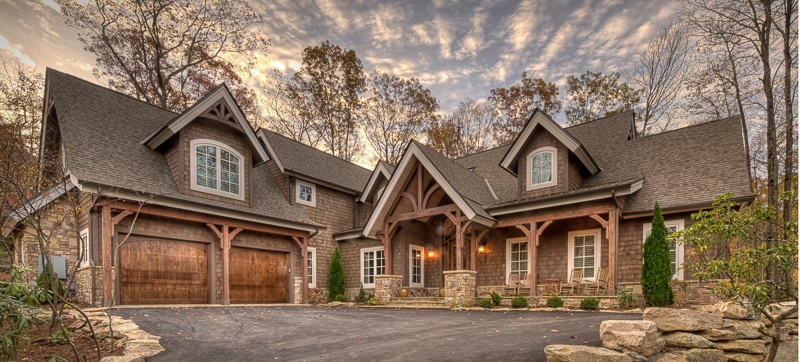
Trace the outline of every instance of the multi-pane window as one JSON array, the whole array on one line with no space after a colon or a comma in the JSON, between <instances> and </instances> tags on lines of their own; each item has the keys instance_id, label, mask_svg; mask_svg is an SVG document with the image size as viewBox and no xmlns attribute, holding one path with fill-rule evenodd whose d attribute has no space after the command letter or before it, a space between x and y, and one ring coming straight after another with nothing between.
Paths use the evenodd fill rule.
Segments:
<instances>
[{"instance_id":1,"label":"multi-pane window","mask_svg":"<svg viewBox=\"0 0 800 362\"><path fill-rule=\"evenodd\" d=\"M308 284L309 288L316 288L316 249L308 246L307 251L307 268Z\"/></svg>"},{"instance_id":2,"label":"multi-pane window","mask_svg":"<svg viewBox=\"0 0 800 362\"><path fill-rule=\"evenodd\" d=\"M242 199L244 194L241 192L242 184L243 160L241 155L219 143L211 140L195 140L191 142L192 152L192 189L224 196Z\"/></svg>"},{"instance_id":3,"label":"multi-pane window","mask_svg":"<svg viewBox=\"0 0 800 362\"><path fill-rule=\"evenodd\" d=\"M412 245L410 246L409 261L409 272L410 286L415 287L423 287L423 282L424 266L423 262L424 248Z\"/></svg>"},{"instance_id":4,"label":"multi-pane window","mask_svg":"<svg viewBox=\"0 0 800 362\"><path fill-rule=\"evenodd\" d=\"M679 268L683 262L683 245L675 242L676 241L668 239L670 256L671 266L674 278L683 279L683 271ZM665 221L667 236L683 229L683 220ZM649 223L644 224L644 228L643 243L652 231L652 225Z\"/></svg>"},{"instance_id":5,"label":"multi-pane window","mask_svg":"<svg viewBox=\"0 0 800 362\"><path fill-rule=\"evenodd\" d=\"M374 288L375 279L375 275L381 275L385 274L385 260L383 247L378 248L362 249L361 252L361 280L364 287Z\"/></svg>"},{"instance_id":6,"label":"multi-pane window","mask_svg":"<svg viewBox=\"0 0 800 362\"><path fill-rule=\"evenodd\" d=\"M542 152L535 155L531 158L531 184L534 185L552 181L552 158L553 154L550 152Z\"/></svg>"},{"instance_id":7,"label":"multi-pane window","mask_svg":"<svg viewBox=\"0 0 800 362\"><path fill-rule=\"evenodd\" d=\"M316 187L314 184L303 181L296 181L296 201L301 204L312 206L316 206Z\"/></svg>"},{"instance_id":8,"label":"multi-pane window","mask_svg":"<svg viewBox=\"0 0 800 362\"><path fill-rule=\"evenodd\" d=\"M515 274L520 275L525 274L529 272L528 263L529 263L528 252L528 242L520 240L509 240L508 245L508 253L507 258L509 267L507 275L511 275Z\"/></svg>"},{"instance_id":9,"label":"multi-pane window","mask_svg":"<svg viewBox=\"0 0 800 362\"><path fill-rule=\"evenodd\" d=\"M82 267L90 265L90 257L89 252L90 254L89 237L89 229L83 229L80 233L80 245L81 255L80 266Z\"/></svg>"},{"instance_id":10,"label":"multi-pane window","mask_svg":"<svg viewBox=\"0 0 800 362\"><path fill-rule=\"evenodd\" d=\"M577 235L573 237L573 269L583 269L583 278L591 279L595 277L594 273L595 271L595 248L597 247L594 233L585 235Z\"/></svg>"}]
</instances>

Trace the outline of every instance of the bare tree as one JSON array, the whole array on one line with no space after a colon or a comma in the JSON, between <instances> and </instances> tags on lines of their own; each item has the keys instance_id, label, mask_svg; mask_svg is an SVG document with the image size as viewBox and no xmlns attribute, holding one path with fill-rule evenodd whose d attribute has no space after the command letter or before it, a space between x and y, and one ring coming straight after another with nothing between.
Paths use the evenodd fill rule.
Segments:
<instances>
[{"instance_id":1,"label":"bare tree","mask_svg":"<svg viewBox=\"0 0 800 362\"><path fill-rule=\"evenodd\" d=\"M785 193L790 193L797 189L795 185L794 172L796 165L794 130L794 107L796 96L796 82L793 77L797 69L796 57L797 51L797 2L793 0L783 0L780 14L783 18L783 23L775 27L782 39L783 63L783 73L784 123L785 154L784 165L784 175L783 184ZM792 219L795 197L785 197L783 208L783 221L788 222Z\"/></svg>"},{"instance_id":2,"label":"bare tree","mask_svg":"<svg viewBox=\"0 0 800 362\"><path fill-rule=\"evenodd\" d=\"M362 99L362 104L357 114L360 122L364 128L366 137L382 161L392 164L398 163L408 142L421 136L431 121L435 119L438 106L438 101L431 95L430 90L423 86L417 78L405 79L374 71L366 78L366 97Z\"/></svg>"},{"instance_id":3,"label":"bare tree","mask_svg":"<svg viewBox=\"0 0 800 362\"><path fill-rule=\"evenodd\" d=\"M260 84L258 88L261 92L260 103L262 109L266 114L262 123L258 125L296 141L316 148L320 141L320 138L316 131L315 119L303 111L310 108L309 99L292 93L301 87L297 78L286 76L278 70L273 70L267 76L265 82Z\"/></svg>"},{"instance_id":4,"label":"bare tree","mask_svg":"<svg viewBox=\"0 0 800 362\"><path fill-rule=\"evenodd\" d=\"M675 23L670 23L661 30L657 37L650 41L646 50L638 56L633 71L632 82L641 89L644 103L644 107L638 115L639 128L642 135L650 133L662 132L670 128L679 107L675 107L682 93L686 71L689 51L689 35L686 28Z\"/></svg>"},{"instance_id":5,"label":"bare tree","mask_svg":"<svg viewBox=\"0 0 800 362\"><path fill-rule=\"evenodd\" d=\"M427 145L448 158L454 159L495 147L497 144L489 130L496 126L496 120L493 115L493 110L490 103L483 101L477 101L467 97L458 106L452 113L433 122L427 132Z\"/></svg>"}]
</instances>

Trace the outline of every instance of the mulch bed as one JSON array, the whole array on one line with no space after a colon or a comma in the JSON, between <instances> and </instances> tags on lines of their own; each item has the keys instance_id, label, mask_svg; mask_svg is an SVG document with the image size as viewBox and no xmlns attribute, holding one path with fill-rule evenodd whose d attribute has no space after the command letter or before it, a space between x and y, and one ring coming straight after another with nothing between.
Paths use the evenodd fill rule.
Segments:
<instances>
[{"instance_id":1,"label":"mulch bed","mask_svg":"<svg viewBox=\"0 0 800 362\"><path fill-rule=\"evenodd\" d=\"M49 323L34 326L24 331L24 335L31 339L32 344L27 345L22 341L18 347L16 361L47 361L56 356L63 358L69 361L74 361L75 359L71 346L67 344L63 345L51 343L47 337L48 335ZM90 335L81 332L77 332L72 335L81 362L86 361L98 361L96 346L94 341ZM112 343L101 340L99 342L102 357L108 356L111 349ZM115 348L112 355L122 355L122 348ZM70 321L64 324L70 324L75 321Z\"/></svg>"}]
</instances>

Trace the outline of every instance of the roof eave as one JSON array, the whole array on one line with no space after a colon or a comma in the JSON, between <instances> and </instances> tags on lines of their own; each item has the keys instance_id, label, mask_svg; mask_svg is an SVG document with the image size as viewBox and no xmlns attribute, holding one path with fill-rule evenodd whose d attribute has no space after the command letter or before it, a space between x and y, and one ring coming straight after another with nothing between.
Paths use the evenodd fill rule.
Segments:
<instances>
[{"instance_id":1,"label":"roof eave","mask_svg":"<svg viewBox=\"0 0 800 362\"><path fill-rule=\"evenodd\" d=\"M683 212L697 211L701 210L710 209L713 207L713 201L707 201L698 203L672 206L661 209L662 214L671 214ZM624 219L629 219L652 216L653 209L639 209L641 210L624 211L621 216ZM730 199L731 201L741 203L742 206L755 200L756 195L747 195L736 197Z\"/></svg>"},{"instance_id":2,"label":"roof eave","mask_svg":"<svg viewBox=\"0 0 800 362\"><path fill-rule=\"evenodd\" d=\"M632 194L640 190L643 184L643 179L639 179L628 183L618 185L614 185L578 194L566 195L550 199L528 201L507 205L484 208L491 216L495 217L522 212L537 210L574 204L611 198L615 196L623 196Z\"/></svg>"}]
</instances>

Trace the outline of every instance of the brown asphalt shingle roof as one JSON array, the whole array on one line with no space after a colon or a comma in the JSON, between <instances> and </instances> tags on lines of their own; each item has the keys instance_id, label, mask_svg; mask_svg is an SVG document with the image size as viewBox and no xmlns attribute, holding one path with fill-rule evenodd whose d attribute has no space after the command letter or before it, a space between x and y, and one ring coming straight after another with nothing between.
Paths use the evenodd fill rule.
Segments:
<instances>
[{"instance_id":1,"label":"brown asphalt shingle roof","mask_svg":"<svg viewBox=\"0 0 800 362\"><path fill-rule=\"evenodd\" d=\"M278 158L286 170L311 177L357 192L361 192L369 181L372 171L359 166L314 148L295 141L278 134L262 128L263 133L275 152L274 157Z\"/></svg>"},{"instance_id":2,"label":"brown asphalt shingle roof","mask_svg":"<svg viewBox=\"0 0 800 362\"><path fill-rule=\"evenodd\" d=\"M46 75L48 90L53 99L64 146L67 166L70 172L82 182L96 183L111 188L126 189L244 213L308 224L315 224L300 206L289 204L265 164L254 168L251 207L243 207L180 193L164 156L139 142L175 117L176 113L154 106L128 96L55 70L47 68Z\"/></svg>"}]
</instances>

